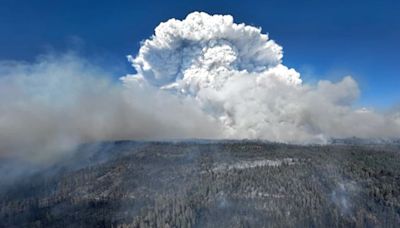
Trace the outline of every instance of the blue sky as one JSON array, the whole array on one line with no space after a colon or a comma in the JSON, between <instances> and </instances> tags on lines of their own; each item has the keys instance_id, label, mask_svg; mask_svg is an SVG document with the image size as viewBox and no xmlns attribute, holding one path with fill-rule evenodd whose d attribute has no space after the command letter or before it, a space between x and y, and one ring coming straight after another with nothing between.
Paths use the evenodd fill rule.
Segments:
<instances>
[{"instance_id":1,"label":"blue sky","mask_svg":"<svg viewBox=\"0 0 400 228\"><path fill-rule=\"evenodd\" d=\"M400 55L400 1L264 1L214 0L156 1L152 0L142 1L99 1L71 0L67 1L3 0L0 3L0 59L32 61L39 55L49 52L61 53L71 49L76 51L113 72L115 77L134 72L124 57L129 54L137 54L141 40L148 38L159 23L173 17L181 19L193 11L204 11L211 14L232 14L236 22L259 26L284 48L284 64L291 67L302 73L303 81L314 82L321 79L338 80L343 76L350 74L359 82L362 92L359 105L372 106L385 108L400 103Z\"/></svg>"}]
</instances>

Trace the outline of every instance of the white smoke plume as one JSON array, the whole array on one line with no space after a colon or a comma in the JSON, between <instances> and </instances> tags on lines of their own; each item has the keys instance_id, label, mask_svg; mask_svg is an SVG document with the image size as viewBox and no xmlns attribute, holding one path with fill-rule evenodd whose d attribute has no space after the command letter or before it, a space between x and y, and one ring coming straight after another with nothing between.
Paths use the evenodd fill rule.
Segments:
<instances>
[{"instance_id":1,"label":"white smoke plume","mask_svg":"<svg viewBox=\"0 0 400 228\"><path fill-rule=\"evenodd\" d=\"M349 75L339 82L321 81L315 86L305 84L297 71L282 64L282 48L258 28L234 23L232 17L195 12L190 14L183 20L172 19L159 25L150 39L144 41L137 56L128 58L138 73L121 78L124 83L113 81L104 69L94 66L86 60L70 54L43 57L33 64L8 61L0 61L0 157L15 156L38 160L54 159L82 143L105 140L145 140L198 138L219 139L223 138L240 139L246 138L299 143L315 142L322 143L332 137L390 138L400 136L400 112L380 113L365 109L356 109L352 107L359 94L357 83Z\"/></svg>"},{"instance_id":2,"label":"white smoke plume","mask_svg":"<svg viewBox=\"0 0 400 228\"><path fill-rule=\"evenodd\" d=\"M180 98L192 97L196 100L198 107L222 124L223 138L239 138L262 139L285 142L324 142L332 137L349 137L354 136L368 138L397 137L400 133L399 114L382 114L366 109L354 109L353 105L359 95L358 85L351 76L344 77L340 82L320 81L316 87L303 83L298 72L282 64L282 48L272 40L258 28L234 23L232 16L214 15L198 12L190 13L184 20L172 19L160 24L155 30L155 34L149 39L144 41L136 57L127 56L138 73L121 78L128 87L138 85L157 88L168 91Z\"/></svg>"}]
</instances>

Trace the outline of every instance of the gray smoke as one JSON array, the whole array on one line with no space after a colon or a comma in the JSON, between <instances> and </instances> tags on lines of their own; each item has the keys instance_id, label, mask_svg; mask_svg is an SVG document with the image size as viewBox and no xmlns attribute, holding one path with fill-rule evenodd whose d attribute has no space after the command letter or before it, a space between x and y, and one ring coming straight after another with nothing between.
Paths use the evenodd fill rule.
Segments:
<instances>
[{"instance_id":1,"label":"gray smoke","mask_svg":"<svg viewBox=\"0 0 400 228\"><path fill-rule=\"evenodd\" d=\"M218 137L218 125L207 116L189 99L179 99L163 91L139 88L127 89L118 82L113 82L108 74L99 68L92 65L83 59L72 55L65 55L60 57L50 56L44 57L32 64L28 64L16 62L0 62L1 75L0 80L0 156L15 156L38 161L57 158L58 156L75 149L78 144L104 140L121 140L125 139L148 140L184 138L211 138Z\"/></svg>"}]
</instances>

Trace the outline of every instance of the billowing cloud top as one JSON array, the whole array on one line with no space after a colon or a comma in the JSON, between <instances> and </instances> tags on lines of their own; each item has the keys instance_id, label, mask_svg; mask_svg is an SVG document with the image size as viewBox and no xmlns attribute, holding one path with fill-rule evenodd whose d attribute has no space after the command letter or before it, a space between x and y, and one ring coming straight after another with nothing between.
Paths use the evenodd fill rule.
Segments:
<instances>
[{"instance_id":1,"label":"billowing cloud top","mask_svg":"<svg viewBox=\"0 0 400 228\"><path fill-rule=\"evenodd\" d=\"M298 73L281 65L282 53L282 48L266 35L261 33L261 29L250 26L234 23L231 15L217 15L211 16L205 13L195 12L190 14L183 21L172 19L159 25L155 30L155 35L144 42L136 58L129 56L129 60L140 75L153 85L165 88L174 88L184 93L197 93L200 88L210 87L217 88L225 84L229 77L241 72L250 73L258 73L272 71L283 80L295 84L301 83Z\"/></svg>"}]
</instances>

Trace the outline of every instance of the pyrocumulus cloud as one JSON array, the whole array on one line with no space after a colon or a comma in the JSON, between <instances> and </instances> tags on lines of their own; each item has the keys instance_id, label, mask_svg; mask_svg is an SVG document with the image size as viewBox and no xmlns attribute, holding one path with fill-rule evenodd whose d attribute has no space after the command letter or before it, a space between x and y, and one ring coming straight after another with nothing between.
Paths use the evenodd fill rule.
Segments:
<instances>
[{"instance_id":1,"label":"pyrocumulus cloud","mask_svg":"<svg viewBox=\"0 0 400 228\"><path fill-rule=\"evenodd\" d=\"M138 73L121 78L127 86L146 85L168 91L179 97L191 97L196 100L198 106L222 125L223 137L236 138L262 139L285 142L323 142L333 137L349 137L354 136L366 138L396 137L400 134L399 117L394 113L382 114L366 109L356 109L352 107L359 95L358 85L351 76L346 76L340 82L320 81L315 87L303 83L298 72L282 64L282 48L262 32L260 28L234 23L232 16L226 15L209 15L205 13L195 12L190 14L183 20L172 19L159 25L150 39L144 41L137 56L128 58Z\"/></svg>"}]
</instances>

